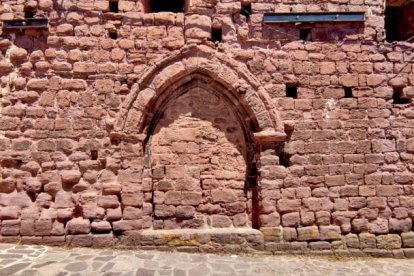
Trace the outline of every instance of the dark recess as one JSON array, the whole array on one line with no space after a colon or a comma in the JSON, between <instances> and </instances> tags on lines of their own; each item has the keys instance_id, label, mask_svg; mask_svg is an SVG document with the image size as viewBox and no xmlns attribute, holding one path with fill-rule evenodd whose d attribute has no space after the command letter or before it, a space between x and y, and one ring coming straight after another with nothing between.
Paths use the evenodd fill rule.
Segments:
<instances>
[{"instance_id":1,"label":"dark recess","mask_svg":"<svg viewBox=\"0 0 414 276\"><path fill-rule=\"evenodd\" d=\"M251 13L252 15L252 10L251 3L247 3L243 2L242 1L240 14L246 17L247 20L251 19L250 18Z\"/></svg>"},{"instance_id":2,"label":"dark recess","mask_svg":"<svg viewBox=\"0 0 414 276\"><path fill-rule=\"evenodd\" d=\"M351 98L353 97L352 88L350 87L344 87L344 98Z\"/></svg>"},{"instance_id":3,"label":"dark recess","mask_svg":"<svg viewBox=\"0 0 414 276\"><path fill-rule=\"evenodd\" d=\"M109 31L108 33L110 38L115 40L116 38L117 40L117 36L118 36L116 31Z\"/></svg>"},{"instance_id":4,"label":"dark recess","mask_svg":"<svg viewBox=\"0 0 414 276\"><path fill-rule=\"evenodd\" d=\"M311 41L312 39L311 33L311 29L300 29L299 32L300 39L304 41Z\"/></svg>"},{"instance_id":5,"label":"dark recess","mask_svg":"<svg viewBox=\"0 0 414 276\"><path fill-rule=\"evenodd\" d=\"M297 85L293 84L287 84L286 87L286 97L288 97L292 98L297 99L298 96L297 91Z\"/></svg>"},{"instance_id":6,"label":"dark recess","mask_svg":"<svg viewBox=\"0 0 414 276\"><path fill-rule=\"evenodd\" d=\"M184 8L185 2L184 0L173 0L175 1L167 0L169 1L163 0L152 0L150 5L151 9L151 12L155 13L160 12L167 12L180 13L184 12Z\"/></svg>"},{"instance_id":7,"label":"dark recess","mask_svg":"<svg viewBox=\"0 0 414 276\"><path fill-rule=\"evenodd\" d=\"M214 42L221 42L222 40L222 28L220 27L213 27L211 31L211 40Z\"/></svg>"},{"instance_id":8,"label":"dark recess","mask_svg":"<svg viewBox=\"0 0 414 276\"><path fill-rule=\"evenodd\" d=\"M25 19L30 19L34 18L35 14L33 11L25 11L24 15Z\"/></svg>"},{"instance_id":9,"label":"dark recess","mask_svg":"<svg viewBox=\"0 0 414 276\"><path fill-rule=\"evenodd\" d=\"M109 1L109 8L110 12L117 13L119 12L119 5L118 1Z\"/></svg>"},{"instance_id":10,"label":"dark recess","mask_svg":"<svg viewBox=\"0 0 414 276\"><path fill-rule=\"evenodd\" d=\"M407 98L404 97L403 92L403 87L396 87L395 89L394 87L393 100L393 104L400 105L406 104L410 104L411 102L411 100Z\"/></svg>"}]
</instances>

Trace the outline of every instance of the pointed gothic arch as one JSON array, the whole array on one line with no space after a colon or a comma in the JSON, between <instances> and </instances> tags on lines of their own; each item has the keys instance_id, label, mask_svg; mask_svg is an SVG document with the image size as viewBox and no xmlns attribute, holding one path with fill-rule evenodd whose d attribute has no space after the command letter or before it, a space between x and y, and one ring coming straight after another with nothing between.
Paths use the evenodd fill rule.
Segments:
<instances>
[{"instance_id":1,"label":"pointed gothic arch","mask_svg":"<svg viewBox=\"0 0 414 276\"><path fill-rule=\"evenodd\" d=\"M283 141L286 137L281 120L267 92L257 79L248 70L246 66L230 58L226 55L206 46L189 46L173 53L155 64L143 74L139 80L132 88L130 93L121 107L115 128L117 132L132 133L145 133L157 107L157 103L181 86L195 81L213 86L226 95L253 126L254 137L258 142Z\"/></svg>"}]
</instances>

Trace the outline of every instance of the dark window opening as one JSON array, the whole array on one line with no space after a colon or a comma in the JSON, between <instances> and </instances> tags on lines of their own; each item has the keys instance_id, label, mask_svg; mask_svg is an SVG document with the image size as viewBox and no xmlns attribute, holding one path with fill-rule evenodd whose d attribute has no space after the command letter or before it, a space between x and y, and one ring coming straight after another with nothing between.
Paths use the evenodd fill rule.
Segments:
<instances>
[{"instance_id":1,"label":"dark window opening","mask_svg":"<svg viewBox=\"0 0 414 276\"><path fill-rule=\"evenodd\" d=\"M311 29L300 29L299 32L300 39L304 41L311 41L312 39L311 33Z\"/></svg>"},{"instance_id":2,"label":"dark window opening","mask_svg":"<svg viewBox=\"0 0 414 276\"><path fill-rule=\"evenodd\" d=\"M393 99L393 103L399 105L406 104L410 104L411 102L412 101L408 98L406 98L403 92L403 87L396 87L395 89L394 87Z\"/></svg>"},{"instance_id":3,"label":"dark window opening","mask_svg":"<svg viewBox=\"0 0 414 276\"><path fill-rule=\"evenodd\" d=\"M353 96L352 87L344 87L344 98L353 98Z\"/></svg>"},{"instance_id":4,"label":"dark window opening","mask_svg":"<svg viewBox=\"0 0 414 276\"><path fill-rule=\"evenodd\" d=\"M119 12L119 5L118 1L109 1L109 8L110 12L117 13Z\"/></svg>"},{"instance_id":5,"label":"dark window opening","mask_svg":"<svg viewBox=\"0 0 414 276\"><path fill-rule=\"evenodd\" d=\"M298 95L297 90L297 85L293 84L287 84L286 87L286 97L288 97L292 98L297 99Z\"/></svg>"},{"instance_id":6,"label":"dark window opening","mask_svg":"<svg viewBox=\"0 0 414 276\"><path fill-rule=\"evenodd\" d=\"M118 36L116 31L110 30L112 31L108 31L108 34L110 38L115 40L115 38L116 40Z\"/></svg>"},{"instance_id":7,"label":"dark window opening","mask_svg":"<svg viewBox=\"0 0 414 276\"><path fill-rule=\"evenodd\" d=\"M30 19L34 18L35 14L35 12L33 11L25 11L24 14L25 19Z\"/></svg>"},{"instance_id":8,"label":"dark window opening","mask_svg":"<svg viewBox=\"0 0 414 276\"><path fill-rule=\"evenodd\" d=\"M217 26L219 27L212 27L211 34L211 40L216 43L218 43L222 41L222 30L221 26Z\"/></svg>"},{"instance_id":9,"label":"dark window opening","mask_svg":"<svg viewBox=\"0 0 414 276\"><path fill-rule=\"evenodd\" d=\"M159 12L164 12L183 13L184 11L185 1L183 0L173 0L175 1L169 0L153 0L151 1L150 2L150 12L156 13Z\"/></svg>"},{"instance_id":10,"label":"dark window opening","mask_svg":"<svg viewBox=\"0 0 414 276\"><path fill-rule=\"evenodd\" d=\"M414 1L410 1L392 2L391 0L391 4L386 6L385 13L385 23L386 39L388 42L399 41L410 41L414 40L414 21L412 21L412 15L414 12Z\"/></svg>"},{"instance_id":11,"label":"dark window opening","mask_svg":"<svg viewBox=\"0 0 414 276\"><path fill-rule=\"evenodd\" d=\"M91 160L98 160L98 151L96 150L91 150Z\"/></svg>"},{"instance_id":12,"label":"dark window opening","mask_svg":"<svg viewBox=\"0 0 414 276\"><path fill-rule=\"evenodd\" d=\"M252 13L252 9L251 4L250 2L242 1L241 5L241 9L240 14L246 17L247 20L249 20L250 16Z\"/></svg>"},{"instance_id":13,"label":"dark window opening","mask_svg":"<svg viewBox=\"0 0 414 276\"><path fill-rule=\"evenodd\" d=\"M292 157L284 152L282 152L279 157L279 164L284 167L289 167L290 165L290 157Z\"/></svg>"},{"instance_id":14,"label":"dark window opening","mask_svg":"<svg viewBox=\"0 0 414 276\"><path fill-rule=\"evenodd\" d=\"M386 7L385 12L385 21L386 39L389 43L390 42L398 40L397 37L397 32L396 32L398 17L399 12L399 8L397 7Z\"/></svg>"}]
</instances>

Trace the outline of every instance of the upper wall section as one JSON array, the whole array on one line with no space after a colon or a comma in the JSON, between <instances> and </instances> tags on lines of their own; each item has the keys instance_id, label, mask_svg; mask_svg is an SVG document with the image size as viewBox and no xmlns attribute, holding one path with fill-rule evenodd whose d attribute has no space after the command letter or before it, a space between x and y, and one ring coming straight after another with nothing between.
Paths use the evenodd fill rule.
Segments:
<instances>
[{"instance_id":1,"label":"upper wall section","mask_svg":"<svg viewBox=\"0 0 414 276\"><path fill-rule=\"evenodd\" d=\"M184 13L151 13L150 0L130 1L119 0L115 10L108 0L91 1L81 0L66 0L60 1L41 0L22 3L18 1L8 1L0 7L0 20L23 18L28 15L38 18L50 18L50 35L74 34L80 36L90 33L94 36L100 36L105 35L110 37L110 33L117 32L117 37L126 39L135 35L145 36L149 39L147 43L141 42L136 47L140 49L152 50L160 45L150 42L161 38L165 38L161 46L170 49L178 49L186 43L207 41L211 40L211 26L222 28L222 43L258 45L296 40L300 40L300 29L309 28L309 25L303 24L299 26L294 24L273 25L263 24L263 17L264 13L283 12L337 12L362 11L366 13L367 18L365 24L344 23L338 24L312 24L312 36L314 40L332 41L367 40L381 41L385 40L384 27L384 12L385 4L384 0L372 1L317 1L308 1L306 5L299 1L288 1L282 0L276 1L262 0L254 1L185 0ZM89 29L84 26L96 26ZM69 23L72 27L65 25Z\"/></svg>"}]
</instances>

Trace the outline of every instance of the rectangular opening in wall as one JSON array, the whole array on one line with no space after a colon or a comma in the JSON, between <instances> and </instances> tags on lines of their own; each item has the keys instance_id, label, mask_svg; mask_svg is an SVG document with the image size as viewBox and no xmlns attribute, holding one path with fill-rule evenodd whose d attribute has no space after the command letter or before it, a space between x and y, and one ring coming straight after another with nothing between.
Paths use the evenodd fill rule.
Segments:
<instances>
[{"instance_id":1,"label":"rectangular opening in wall","mask_svg":"<svg viewBox=\"0 0 414 276\"><path fill-rule=\"evenodd\" d=\"M109 8L110 12L117 13L119 12L119 3L120 2L111 0L110 2L109 0Z\"/></svg>"},{"instance_id":2,"label":"rectangular opening in wall","mask_svg":"<svg viewBox=\"0 0 414 276\"><path fill-rule=\"evenodd\" d=\"M98 151L96 150L91 150L91 160L98 160Z\"/></svg>"},{"instance_id":3,"label":"rectangular opening in wall","mask_svg":"<svg viewBox=\"0 0 414 276\"><path fill-rule=\"evenodd\" d=\"M116 40L118 36L117 33L117 31L115 30L109 30L108 33L109 37L114 40Z\"/></svg>"},{"instance_id":4,"label":"rectangular opening in wall","mask_svg":"<svg viewBox=\"0 0 414 276\"><path fill-rule=\"evenodd\" d=\"M175 1L169 0L151 0L150 3L150 7L149 12L157 13L158 12L165 12L182 13L184 12L185 2L185 0L173 0Z\"/></svg>"},{"instance_id":5,"label":"rectangular opening in wall","mask_svg":"<svg viewBox=\"0 0 414 276\"><path fill-rule=\"evenodd\" d=\"M288 97L292 98L297 99L298 95L297 88L299 87L295 84L286 84L286 97Z\"/></svg>"},{"instance_id":6,"label":"rectangular opening in wall","mask_svg":"<svg viewBox=\"0 0 414 276\"><path fill-rule=\"evenodd\" d=\"M386 39L388 42L399 41L414 41L414 1L404 0L396 1L386 0L385 19L385 23Z\"/></svg>"},{"instance_id":7,"label":"rectangular opening in wall","mask_svg":"<svg viewBox=\"0 0 414 276\"><path fill-rule=\"evenodd\" d=\"M408 98L406 98L403 92L403 87L394 87L393 96L393 104L398 105L410 104L411 102L412 101Z\"/></svg>"},{"instance_id":8,"label":"rectangular opening in wall","mask_svg":"<svg viewBox=\"0 0 414 276\"><path fill-rule=\"evenodd\" d=\"M312 36L311 29L307 28L303 28L305 29L300 29L299 32L300 40L307 41L312 41Z\"/></svg>"},{"instance_id":9,"label":"rectangular opening in wall","mask_svg":"<svg viewBox=\"0 0 414 276\"><path fill-rule=\"evenodd\" d=\"M216 43L220 43L222 40L222 30L221 26L213 26L211 32L211 40Z\"/></svg>"},{"instance_id":10,"label":"rectangular opening in wall","mask_svg":"<svg viewBox=\"0 0 414 276\"><path fill-rule=\"evenodd\" d=\"M352 88L353 87L344 87L344 98L351 98L353 97Z\"/></svg>"},{"instance_id":11,"label":"rectangular opening in wall","mask_svg":"<svg viewBox=\"0 0 414 276\"><path fill-rule=\"evenodd\" d=\"M250 16L252 13L252 8L251 3L250 1L242 0L241 1L241 9L240 14L246 17L247 20L249 20Z\"/></svg>"}]
</instances>

